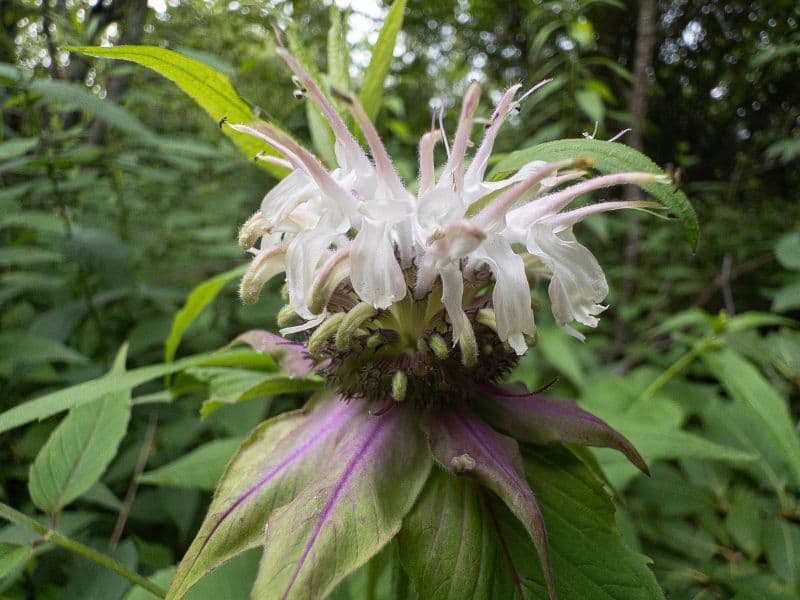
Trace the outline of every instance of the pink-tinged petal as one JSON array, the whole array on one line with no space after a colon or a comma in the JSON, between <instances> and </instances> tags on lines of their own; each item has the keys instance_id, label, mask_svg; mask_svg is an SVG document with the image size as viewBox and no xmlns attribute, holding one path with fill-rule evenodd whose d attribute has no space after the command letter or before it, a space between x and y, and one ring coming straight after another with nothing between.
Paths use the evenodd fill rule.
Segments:
<instances>
[{"instance_id":1,"label":"pink-tinged petal","mask_svg":"<svg viewBox=\"0 0 800 600\"><path fill-rule=\"evenodd\" d=\"M278 335L265 330L250 330L234 339L232 344L243 343L248 345L257 352L269 354L283 371L294 377L306 377L314 370L314 362L307 354L305 345L289 341Z\"/></svg>"},{"instance_id":2,"label":"pink-tinged petal","mask_svg":"<svg viewBox=\"0 0 800 600\"><path fill-rule=\"evenodd\" d=\"M496 137L505 119L511 110L514 102L514 97L522 85L516 84L508 89L501 98L493 114L488 128L471 164L467 170L465 177L466 184L468 188L479 184L483 179Z\"/></svg>"},{"instance_id":3,"label":"pink-tinged petal","mask_svg":"<svg viewBox=\"0 0 800 600\"><path fill-rule=\"evenodd\" d=\"M435 145L441 138L441 133L437 130L433 130L423 135L420 140L419 145L419 183L418 198L435 186L435 174L434 151Z\"/></svg>"},{"instance_id":4,"label":"pink-tinged petal","mask_svg":"<svg viewBox=\"0 0 800 600\"><path fill-rule=\"evenodd\" d=\"M640 200L633 201L612 201L593 204L565 212L559 213L550 217L545 217L545 221L554 226L554 231L558 232L570 227L590 216L599 213L627 209L641 210L651 208L659 208L661 205L655 202Z\"/></svg>"},{"instance_id":5,"label":"pink-tinged petal","mask_svg":"<svg viewBox=\"0 0 800 600\"><path fill-rule=\"evenodd\" d=\"M349 423L367 408L362 401L343 402L336 397L318 402L313 410L285 413L260 425L243 444L228 466L219 484L205 520L179 567L168 594L170 600L181 598L201 577L233 557L258 545L262 541L265 524L272 511L288 503L332 467L335 446L349 430Z\"/></svg>"},{"instance_id":6,"label":"pink-tinged petal","mask_svg":"<svg viewBox=\"0 0 800 600\"><path fill-rule=\"evenodd\" d=\"M516 441L495 431L467 408L448 408L430 412L422 424L435 460L451 473L472 478L497 494L526 528L537 550L551 600L555 600L556 595L549 555L549 546L544 521L539 507L525 477L522 458Z\"/></svg>"},{"instance_id":7,"label":"pink-tinged petal","mask_svg":"<svg viewBox=\"0 0 800 600\"><path fill-rule=\"evenodd\" d=\"M258 576L252 593L254 598L309 599L325 598L347 576L369 560L397 534L404 518L415 502L428 476L431 460L422 436L414 422L414 415L404 406L399 406L377 418L363 413L348 421L346 437L338 443L327 469L289 504L272 514L267 525L264 551Z\"/></svg>"},{"instance_id":8,"label":"pink-tinged petal","mask_svg":"<svg viewBox=\"0 0 800 600\"><path fill-rule=\"evenodd\" d=\"M345 164L339 165L345 168L354 168L363 172L371 170L368 159L335 109L310 76L294 57L284 48L278 48L277 52L287 64L310 94L312 99L318 106L332 128L341 152L337 152L337 159L344 159Z\"/></svg>"},{"instance_id":9,"label":"pink-tinged petal","mask_svg":"<svg viewBox=\"0 0 800 600\"><path fill-rule=\"evenodd\" d=\"M462 306L463 292L464 288L462 272L457 264L450 264L440 269L440 273L442 285L442 301L445 307L447 315L451 322L453 346L456 345L464 329L465 323L467 318Z\"/></svg>"},{"instance_id":10,"label":"pink-tinged petal","mask_svg":"<svg viewBox=\"0 0 800 600\"><path fill-rule=\"evenodd\" d=\"M448 160L441 175L440 184L448 186L452 185L459 190L463 190L464 176L464 163L475 112L479 103L481 90L477 83L472 83L468 89L463 99L461 112L452 148Z\"/></svg>"},{"instance_id":11,"label":"pink-tinged petal","mask_svg":"<svg viewBox=\"0 0 800 600\"><path fill-rule=\"evenodd\" d=\"M485 388L486 394L481 403L482 411L492 423L511 434L515 439L536 444L544 444L557 442L615 449L622 453L642 472L649 475L649 470L643 458L628 440L602 420L583 410L570 400L558 399L528 392L524 385L514 386L489 386Z\"/></svg>"}]
</instances>

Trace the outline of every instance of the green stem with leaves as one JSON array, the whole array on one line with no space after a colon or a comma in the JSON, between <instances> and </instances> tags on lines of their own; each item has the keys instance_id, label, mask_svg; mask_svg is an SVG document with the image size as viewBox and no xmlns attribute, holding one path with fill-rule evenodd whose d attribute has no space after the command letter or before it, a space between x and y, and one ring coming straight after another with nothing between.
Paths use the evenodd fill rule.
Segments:
<instances>
[{"instance_id":1,"label":"green stem with leaves","mask_svg":"<svg viewBox=\"0 0 800 600\"><path fill-rule=\"evenodd\" d=\"M149 580L135 572L128 569L112 558L90 547L69 538L45 526L28 516L3 503L0 503L0 517L19 525L30 528L42 536L43 541L49 542L82 556L117 574L131 582L145 589L160 598L166 598L166 591Z\"/></svg>"}]
</instances>

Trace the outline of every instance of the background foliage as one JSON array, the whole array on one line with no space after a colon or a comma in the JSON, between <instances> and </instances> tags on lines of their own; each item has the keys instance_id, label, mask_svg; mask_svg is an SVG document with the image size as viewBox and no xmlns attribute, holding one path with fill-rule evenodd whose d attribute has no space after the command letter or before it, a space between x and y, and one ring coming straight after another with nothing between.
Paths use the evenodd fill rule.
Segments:
<instances>
[{"instance_id":1,"label":"background foliage","mask_svg":"<svg viewBox=\"0 0 800 600\"><path fill-rule=\"evenodd\" d=\"M264 417L299 405L316 381L289 381L270 359L242 350L206 355L252 327L273 328L281 300L279 285L250 308L235 299L234 283L244 258L235 242L236 229L275 180L220 134L217 124L173 85L132 63L101 61L65 52L64 46L145 44L172 49L227 76L244 101L326 155L325 139L302 103L291 101L292 82L275 52L271 24L291 17L297 24L295 45L328 77L359 90L386 11L368 4L339 13L323 3L298 1L257 4L208 0L141 1L20 0L3 5L0 49L0 412L38 397L40 412L1 414L1 438L0 500L164 583L196 532L219 474L243 437ZM656 577L668 596L679 598L794 598L800 591L800 450L797 433L800 340L792 320L800 309L800 209L795 197L800 175L799 10L793 1L737 2L672 0L655 2L653 59L644 73L647 105L642 144L656 163L680 170L683 188L695 204L704 233L693 255L678 223L597 216L581 232L608 272L612 293L601 327L582 345L564 337L541 316L540 344L521 364L515 376L536 388L559 376L555 392L575 399L629 437L652 466L653 477L647 480L612 453L595 452L617 506L616 519L629 545L653 558ZM408 0L377 123L404 177L414 177L416 137L429 126L430 108L440 101L453 108L471 78L495 95L511 82L555 79L526 103L499 140L501 154L584 132L605 140L629 125L639 2L576 0L504 3ZM0 596L11 598L143 598L124 580L16 525L0 527ZM205 579L196 597L244 597L257 557L248 555ZM384 555L341 590L356 597L368 582L402 587ZM350 62L327 51L333 35L346 40ZM66 397L59 389L110 374Z\"/></svg>"}]
</instances>

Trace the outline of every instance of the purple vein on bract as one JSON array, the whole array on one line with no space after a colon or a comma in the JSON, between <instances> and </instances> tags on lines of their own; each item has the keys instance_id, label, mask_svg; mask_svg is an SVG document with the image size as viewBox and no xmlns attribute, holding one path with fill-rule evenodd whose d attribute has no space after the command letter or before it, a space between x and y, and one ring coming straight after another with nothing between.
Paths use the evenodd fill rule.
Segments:
<instances>
[{"instance_id":1,"label":"purple vein on bract","mask_svg":"<svg viewBox=\"0 0 800 600\"><path fill-rule=\"evenodd\" d=\"M333 398L328 401L329 405L333 405L334 409L330 414L326 415L327 419L317 423L322 426L311 434L307 440L303 443L291 454L241 496L227 509L223 513L218 521L209 533L197 555L198 558L217 530L229 516L251 497L281 473L290 465L317 444L323 441L331 433L349 419L359 406L357 402L340 402ZM311 421L305 424L314 424L313 413L308 417ZM287 436L295 436L298 432L293 429ZM297 429L302 429L304 425L300 425Z\"/></svg>"},{"instance_id":2,"label":"purple vein on bract","mask_svg":"<svg viewBox=\"0 0 800 600\"><path fill-rule=\"evenodd\" d=\"M314 545L323 527L330 516L334 506L338 500L345 487L356 471L359 464L365 460L371 447L378 442L392 421L396 420L398 413L394 412L376 418L372 416L366 424L370 425L375 424L375 428L369 432L346 466L321 512L318 520L307 544L298 561L297 566L281 599L286 599Z\"/></svg>"}]
</instances>

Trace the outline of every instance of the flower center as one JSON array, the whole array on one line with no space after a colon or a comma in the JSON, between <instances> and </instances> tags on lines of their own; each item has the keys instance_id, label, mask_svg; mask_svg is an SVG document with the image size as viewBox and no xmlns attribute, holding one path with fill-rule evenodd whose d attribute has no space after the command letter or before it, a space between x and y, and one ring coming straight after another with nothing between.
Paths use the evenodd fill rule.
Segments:
<instances>
[{"instance_id":1,"label":"flower center","mask_svg":"<svg viewBox=\"0 0 800 600\"><path fill-rule=\"evenodd\" d=\"M405 269L409 290L405 297L384 310L378 310L360 300L348 281L341 283L331 296L327 306L327 317L308 338L308 352L319 365L318 372L345 398L362 397L381 407L391 403L407 402L420 409L446 404L470 402L476 394L477 383L499 381L517 364L518 355L496 334L491 294L492 278L487 268L464 275L464 310L467 317L457 340L441 300L441 288L436 287L422 298L415 298L412 292L416 274L414 267Z\"/></svg>"}]
</instances>

